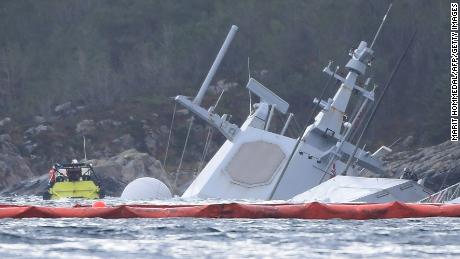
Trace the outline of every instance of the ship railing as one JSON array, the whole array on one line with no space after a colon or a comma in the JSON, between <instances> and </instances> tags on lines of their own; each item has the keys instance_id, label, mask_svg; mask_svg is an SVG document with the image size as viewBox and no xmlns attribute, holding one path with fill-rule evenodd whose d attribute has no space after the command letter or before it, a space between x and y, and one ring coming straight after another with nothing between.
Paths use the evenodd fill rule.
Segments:
<instances>
[{"instance_id":1,"label":"ship railing","mask_svg":"<svg viewBox=\"0 0 460 259\"><path fill-rule=\"evenodd\" d=\"M444 203L460 197L460 182L456 184L455 184L444 189L427 197L427 198L420 200L419 203Z\"/></svg>"}]
</instances>

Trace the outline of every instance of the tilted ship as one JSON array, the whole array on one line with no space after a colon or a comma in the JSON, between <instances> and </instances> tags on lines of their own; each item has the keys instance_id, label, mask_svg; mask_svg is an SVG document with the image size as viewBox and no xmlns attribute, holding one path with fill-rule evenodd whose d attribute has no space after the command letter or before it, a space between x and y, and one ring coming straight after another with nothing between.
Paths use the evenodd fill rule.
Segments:
<instances>
[{"instance_id":1,"label":"tilted ship","mask_svg":"<svg viewBox=\"0 0 460 259\"><path fill-rule=\"evenodd\" d=\"M292 138L285 135L293 115L289 111L289 104L255 79L250 77L246 87L252 94L259 97L259 102L254 104L250 114L241 126L231 123L227 114L220 116L214 111L215 107L205 108L200 105L216 71L239 27L232 26L212 66L197 95L193 99L179 95L174 99L196 116L218 131L226 138L225 142L210 160L183 194L182 198L211 198L241 200L289 200L301 202L317 200L327 202L358 202L377 203L395 201L414 202L425 198L432 193L413 180L384 178L385 171L380 158L392 150L384 145L374 152L359 147L361 138L352 143L363 127L363 119L375 101L375 88L365 76L375 57L373 47L387 15L386 14L371 44L361 41L356 48L350 52L350 58L346 65L346 76L341 76L338 72L339 68L332 68L331 61L323 71L332 81L339 81L339 87L334 96L325 100L315 99L314 102L319 111L314 118L314 122L307 127L298 138ZM269 130L275 112L288 117L280 133ZM350 107L352 94L358 95L360 100L354 107ZM345 111L355 109L353 116L348 116ZM150 192L149 188L145 187L145 193ZM364 85L359 85L359 81L365 81Z\"/></svg>"}]
</instances>

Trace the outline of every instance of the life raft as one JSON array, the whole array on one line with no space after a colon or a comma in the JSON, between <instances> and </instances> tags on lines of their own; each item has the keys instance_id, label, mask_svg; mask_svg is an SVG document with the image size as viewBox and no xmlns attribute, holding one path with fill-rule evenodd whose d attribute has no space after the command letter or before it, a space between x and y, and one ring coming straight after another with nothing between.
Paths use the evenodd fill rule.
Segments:
<instances>
[{"instance_id":1,"label":"life raft","mask_svg":"<svg viewBox=\"0 0 460 259\"><path fill-rule=\"evenodd\" d=\"M17 205L0 205L0 218L103 218L108 219L131 218L162 218L183 217L206 218L285 218L308 219L354 219L358 220L375 219L406 218L437 217L460 217L460 204L421 204L396 202L377 204L328 204L314 202L301 204L247 204L239 203L192 205L137 205L97 206L99 207L77 205L72 207L23 206Z\"/></svg>"}]
</instances>

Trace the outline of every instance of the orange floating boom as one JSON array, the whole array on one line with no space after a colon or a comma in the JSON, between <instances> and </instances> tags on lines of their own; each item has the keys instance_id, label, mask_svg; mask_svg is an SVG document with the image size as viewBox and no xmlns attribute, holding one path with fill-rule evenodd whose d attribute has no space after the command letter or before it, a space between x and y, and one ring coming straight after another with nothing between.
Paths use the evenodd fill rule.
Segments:
<instances>
[{"instance_id":1,"label":"orange floating boom","mask_svg":"<svg viewBox=\"0 0 460 259\"><path fill-rule=\"evenodd\" d=\"M379 204L328 204L314 202L302 204L245 204L237 203L197 205L122 205L111 207L88 207L79 205L72 207L54 207L34 206L0 205L0 218L97 218L116 219L123 218L160 218L183 217L206 218L286 218L309 219L354 219L358 220L375 219L404 218L439 217L460 217L460 204L422 204L394 202Z\"/></svg>"}]
</instances>

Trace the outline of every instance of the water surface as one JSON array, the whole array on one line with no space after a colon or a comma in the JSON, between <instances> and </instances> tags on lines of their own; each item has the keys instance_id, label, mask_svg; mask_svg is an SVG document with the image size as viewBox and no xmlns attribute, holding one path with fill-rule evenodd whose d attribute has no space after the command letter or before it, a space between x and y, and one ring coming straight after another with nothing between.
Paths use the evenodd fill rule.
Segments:
<instances>
[{"instance_id":1,"label":"water surface","mask_svg":"<svg viewBox=\"0 0 460 259\"><path fill-rule=\"evenodd\" d=\"M192 258L202 257L217 258L282 258L286 257L301 258L365 258L374 257L397 258L403 257L416 258L460 257L460 218L393 219L389 220L309 220L287 219L205 219L183 218L151 219L0 219L0 258ZM55 202L32 197L2 197L0 203L37 204L52 206L69 206L77 203L88 203L85 201L66 200ZM107 199L106 203L116 205L124 202L117 199ZM177 199L167 203L191 203ZM159 203L159 201L142 203ZM199 201L205 203L211 201Z\"/></svg>"}]
</instances>

